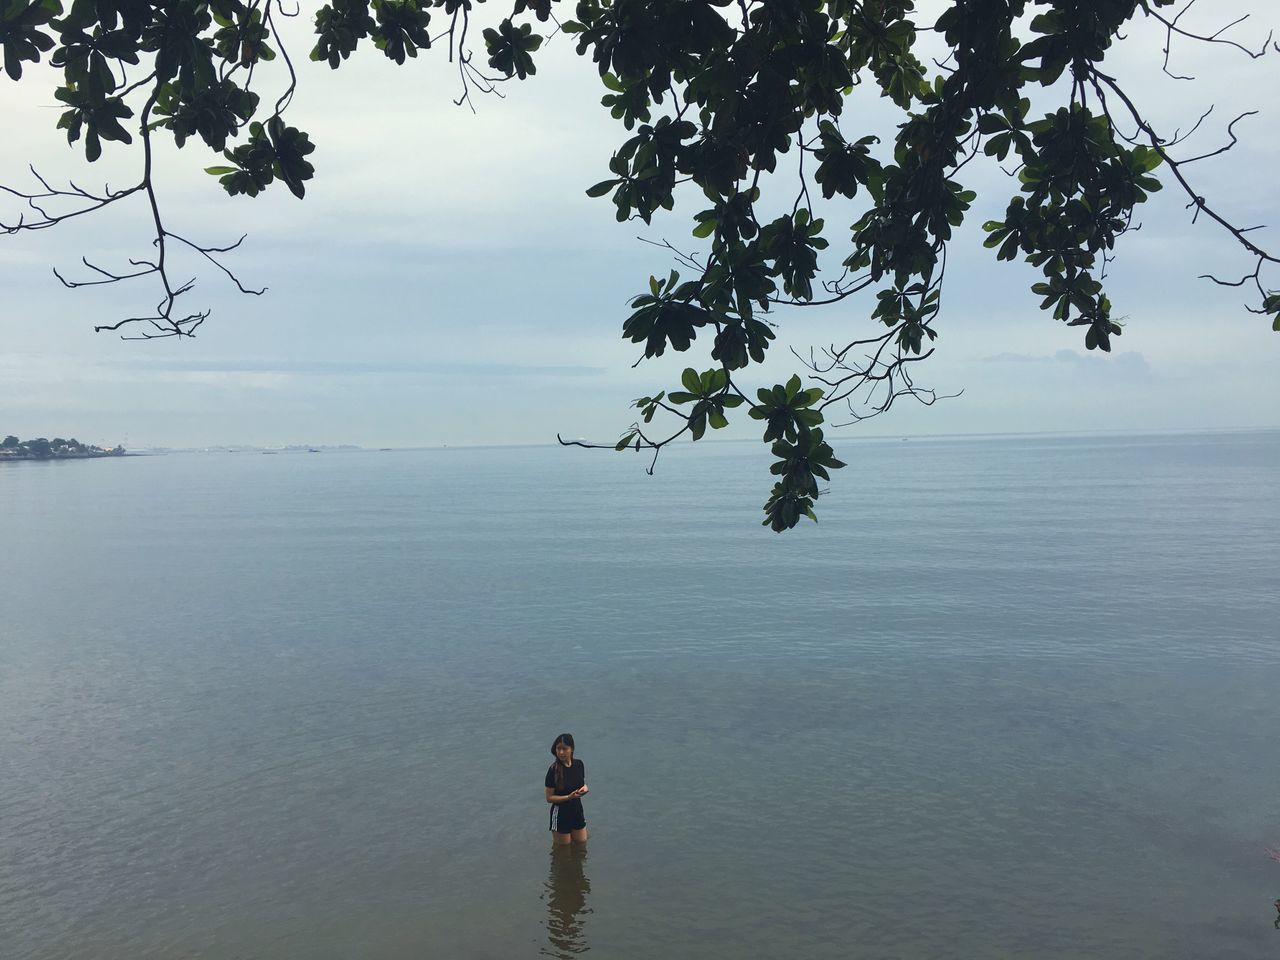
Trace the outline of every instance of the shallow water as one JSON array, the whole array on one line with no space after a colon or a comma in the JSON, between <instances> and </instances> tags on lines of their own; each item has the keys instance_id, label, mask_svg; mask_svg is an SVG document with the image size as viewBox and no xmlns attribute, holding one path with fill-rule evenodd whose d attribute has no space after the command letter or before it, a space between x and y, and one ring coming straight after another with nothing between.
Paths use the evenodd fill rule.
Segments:
<instances>
[{"instance_id":1,"label":"shallow water","mask_svg":"<svg viewBox=\"0 0 1280 960\"><path fill-rule=\"evenodd\" d=\"M1280 529L1280 432L1189 436L856 442L813 526L779 537L757 526L768 471L754 445L720 444L666 455L651 479L636 457L543 448L274 456L211 454L3 466L4 550L0 555L0 952L6 960L519 957L937 957L1256 958L1278 948L1271 901L1280 895L1280 869L1261 850L1280 839L1280 783L1273 737L1280 726L1280 610L1275 547ZM589 853L550 851L541 783L552 737L572 730L588 770Z\"/></svg>"}]
</instances>

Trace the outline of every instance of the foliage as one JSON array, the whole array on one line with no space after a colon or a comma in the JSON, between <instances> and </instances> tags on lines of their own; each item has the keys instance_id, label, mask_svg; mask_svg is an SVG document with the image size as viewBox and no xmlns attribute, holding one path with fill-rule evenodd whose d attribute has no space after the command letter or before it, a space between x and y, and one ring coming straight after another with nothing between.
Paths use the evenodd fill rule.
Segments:
<instances>
[{"instance_id":1,"label":"foliage","mask_svg":"<svg viewBox=\"0 0 1280 960\"><path fill-rule=\"evenodd\" d=\"M1279 262L1208 204L1188 178L1196 157L1178 157L1180 140L1156 130L1128 91L1104 67L1135 17L1156 21L1166 33L1165 69L1173 41L1223 43L1256 58L1273 46L1269 35L1256 52L1215 31L1195 32L1181 23L1192 3L1168 0L953 0L932 23L919 22L913 0L581 0L570 19L557 17L557 0L520 0L481 31L489 72L477 67L467 39L482 0L331 0L316 11L312 60L336 69L366 44L397 63L443 43L459 70L464 102L506 80L533 77L546 29L563 31L594 65L604 89L602 104L627 132L589 196L611 199L617 219L649 221L683 195L704 197L692 231L700 256L671 248L682 268L632 300L622 334L649 358L706 347L712 366L686 368L679 389L636 400L641 417L612 447L657 450L686 433L694 441L723 426L740 405L763 424L776 480L763 523L780 531L808 515L837 461L821 430L830 409L846 408L853 421L886 411L902 396L933 404L938 395L915 385L911 368L934 350L948 244L977 198L961 179L973 161L1012 165L1017 184L1002 216L984 223L985 244L1000 261L1024 260L1042 273L1031 289L1044 312L1082 330L1086 348L1107 351L1123 330L1103 284L1107 267L1141 204L1167 184L1187 192L1191 208L1233 234L1255 269L1230 285L1256 288L1257 307L1280 331L1280 292L1265 288L1262 270ZM24 195L38 215L7 229L40 229L62 221L41 204L70 197L83 201L82 214L143 192L150 202L159 254L123 274L91 264L95 284L157 275L165 293L157 313L97 328L150 324L143 336L191 335L209 314L174 312L190 284L170 284L163 253L167 242L187 244L235 279L218 258L235 247L203 247L170 231L160 216L151 169L151 136L164 130L180 148L196 138L226 162L206 168L230 195L256 196L278 181L300 199L314 174L310 137L284 120L297 80L278 31L279 0L71 0L0 0L0 31L6 74L15 81L44 56L63 71L60 126L91 162L110 144L142 142L143 176L135 187L102 195L52 188ZM770 350L777 306L839 302L866 290L873 295L872 332L813 356L807 390L798 376L749 396L738 380ZM869 89L901 108L902 120L889 143L846 119L846 105ZM855 200L861 209L841 240L818 208ZM255 88L272 60L288 74L281 96L264 101ZM791 184L789 209L770 217L763 190L781 180ZM649 435L658 414L674 419L674 433ZM827 256L839 257L840 275L818 279ZM946 58L926 64L925 43L945 45Z\"/></svg>"},{"instance_id":2,"label":"foliage","mask_svg":"<svg viewBox=\"0 0 1280 960\"><path fill-rule=\"evenodd\" d=\"M59 437L50 440L42 437L20 442L17 436L8 434L0 444L0 459L12 460L31 459L83 458L124 455L125 451L122 446L106 449L95 445L83 444L73 438L69 440Z\"/></svg>"}]
</instances>

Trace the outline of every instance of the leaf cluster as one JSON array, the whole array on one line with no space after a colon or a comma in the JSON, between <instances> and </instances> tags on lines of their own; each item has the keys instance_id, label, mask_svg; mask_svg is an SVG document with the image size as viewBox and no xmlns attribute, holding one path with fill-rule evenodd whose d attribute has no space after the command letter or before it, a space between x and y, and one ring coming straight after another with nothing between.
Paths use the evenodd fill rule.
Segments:
<instances>
[{"instance_id":1,"label":"leaf cluster","mask_svg":"<svg viewBox=\"0 0 1280 960\"><path fill-rule=\"evenodd\" d=\"M1046 279L1031 288L1042 299L1041 308L1051 312L1055 319L1086 327L1086 347L1110 351L1110 336L1120 334L1119 325L1110 319L1111 305L1096 274L1122 235L1130 228L1134 208L1163 186L1153 173L1162 163L1160 151L1142 145L1128 146L1116 137L1111 121L1080 104L1068 105L1033 123L1024 122L1025 107L1020 103L1017 112L988 121L985 127L1016 149L1024 162L1019 176L1022 194L1011 199L1003 221L987 221L985 246L996 249L999 260L1013 260L1021 253L1029 263L1040 268Z\"/></svg>"},{"instance_id":2,"label":"leaf cluster","mask_svg":"<svg viewBox=\"0 0 1280 960\"><path fill-rule=\"evenodd\" d=\"M0 0L0 44L3 48L4 71L14 82L22 78L24 62L38 63L42 53L54 47L54 40L42 29L63 11L59 0Z\"/></svg>"},{"instance_id":3,"label":"leaf cluster","mask_svg":"<svg viewBox=\"0 0 1280 960\"><path fill-rule=\"evenodd\" d=\"M273 117L265 125L255 121L250 126L250 136L247 142L223 153L233 165L206 167L206 172L217 177L229 194L255 196L277 179L283 181L291 192L300 199L305 195L305 182L313 176L314 166L305 158L315 150L306 133L285 124L281 118Z\"/></svg>"},{"instance_id":4,"label":"leaf cluster","mask_svg":"<svg viewBox=\"0 0 1280 960\"><path fill-rule=\"evenodd\" d=\"M748 412L751 418L764 421L765 429L763 438L766 443L772 442L771 453L777 458L770 471L778 478L764 507L766 517L762 523L777 532L793 527L802 516L817 521L813 506L820 493L816 479L830 480L829 470L843 468L846 464L836 458L819 425L823 422L823 416L815 406L823 397L823 389L816 387L805 390L799 377L793 375L786 384L758 390L758 403Z\"/></svg>"},{"instance_id":5,"label":"leaf cluster","mask_svg":"<svg viewBox=\"0 0 1280 960\"><path fill-rule=\"evenodd\" d=\"M310 54L311 60L327 62L331 68L336 69L353 54L363 40L371 39L378 50L395 63L402 64L409 58L416 58L418 51L431 47L429 28L432 7L442 5L428 0L332 0L317 12L315 19L316 42Z\"/></svg>"},{"instance_id":6,"label":"leaf cluster","mask_svg":"<svg viewBox=\"0 0 1280 960\"><path fill-rule=\"evenodd\" d=\"M699 440L704 434L708 423L714 429L721 429L728 425L724 410L736 408L743 402L743 397L730 393L728 372L722 368L715 368L699 373L691 368L685 368L681 380L684 391L670 391L668 398L670 402L678 405L693 404L692 409L686 414L689 431L693 440Z\"/></svg>"}]
</instances>

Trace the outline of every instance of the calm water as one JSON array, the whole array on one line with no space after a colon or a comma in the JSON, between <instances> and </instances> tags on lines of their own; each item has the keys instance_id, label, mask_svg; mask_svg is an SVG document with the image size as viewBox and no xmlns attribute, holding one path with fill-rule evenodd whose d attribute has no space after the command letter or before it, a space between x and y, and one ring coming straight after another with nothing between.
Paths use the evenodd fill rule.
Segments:
<instances>
[{"instance_id":1,"label":"calm water","mask_svg":"<svg viewBox=\"0 0 1280 960\"><path fill-rule=\"evenodd\" d=\"M302 455L213 454L3 466L0 484L0 949L3 960L403 960L598 956L604 958L1238 958L1280 957L1272 900L1280 896L1280 869L1261 850L1280 841L1280 432L1169 437L856 442L815 526L779 538L756 525L768 478L756 444L674 451L646 478L639 457L552 448ZM572 730L588 770L589 851L550 852L541 784L553 736Z\"/></svg>"}]
</instances>

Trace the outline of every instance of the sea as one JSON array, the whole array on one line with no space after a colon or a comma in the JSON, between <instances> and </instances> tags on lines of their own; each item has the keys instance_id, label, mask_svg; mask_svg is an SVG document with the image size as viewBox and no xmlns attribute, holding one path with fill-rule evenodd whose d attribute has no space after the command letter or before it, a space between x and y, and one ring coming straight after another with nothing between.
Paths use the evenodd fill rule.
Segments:
<instances>
[{"instance_id":1,"label":"sea","mask_svg":"<svg viewBox=\"0 0 1280 960\"><path fill-rule=\"evenodd\" d=\"M1280 430L1194 434L846 439L817 518L781 536L759 525L772 477L760 443L702 443L665 450L650 477L647 455L552 447L298 453L214 452L0 465L0 956L5 960L460 960L755 958L1182 960L1280 958L1280 866L1265 851L1280 840ZM554 737L572 732L587 770L589 842L553 848L543 787Z\"/></svg>"}]
</instances>

